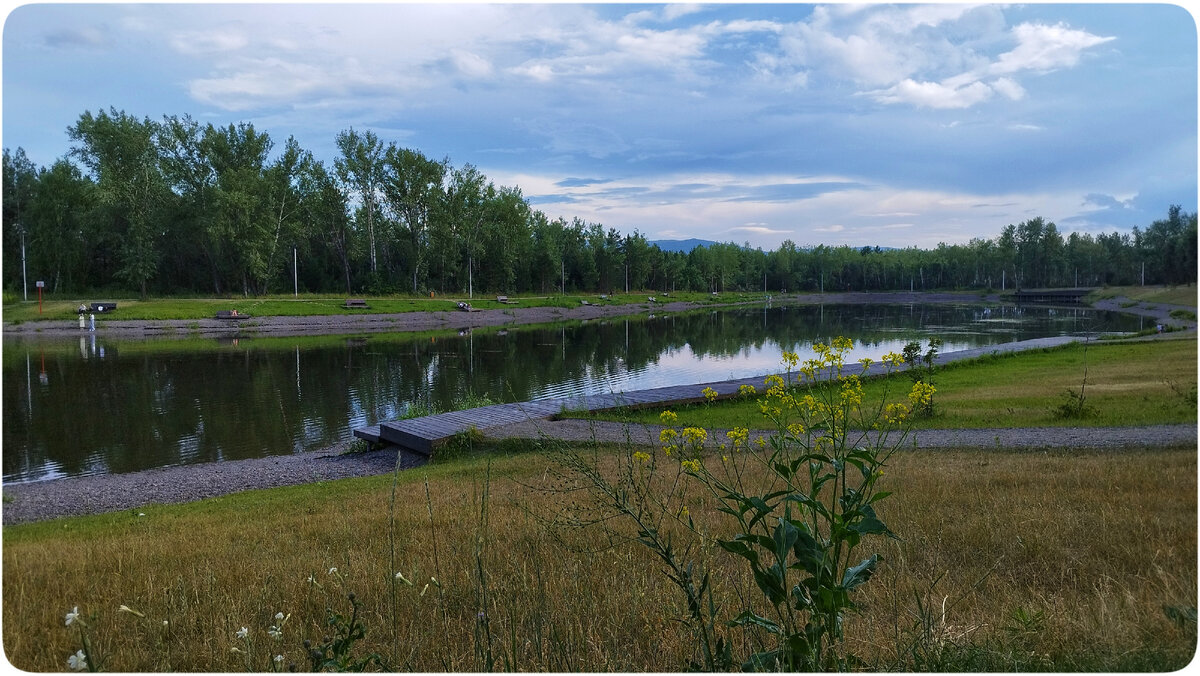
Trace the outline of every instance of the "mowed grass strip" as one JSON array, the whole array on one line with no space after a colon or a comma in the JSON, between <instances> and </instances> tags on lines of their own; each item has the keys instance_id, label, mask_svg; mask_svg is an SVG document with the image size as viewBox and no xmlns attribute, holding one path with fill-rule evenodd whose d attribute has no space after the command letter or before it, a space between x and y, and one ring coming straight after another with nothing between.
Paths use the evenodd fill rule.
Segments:
<instances>
[{"instance_id":1,"label":"mowed grass strip","mask_svg":"<svg viewBox=\"0 0 1200 676\"><path fill-rule=\"evenodd\" d=\"M698 292L678 292L665 297L652 291L610 295L601 300L598 294L508 296L510 304L497 301L498 294L479 294L473 299L463 295L433 297L406 295L372 296L352 296L367 301L368 309L350 309L345 307L346 296L312 295L289 295L221 298L157 298L145 299L106 297L98 299L117 302L117 309L110 314L96 314L97 322L109 320L193 320L211 318L220 310L234 310L252 317L393 314L421 311L429 312L458 311L457 302L467 302L477 309L512 309L536 307L572 308L581 306L583 300L599 305L637 305L647 303L650 295L662 302L686 301L704 305L763 301L766 293L730 293L717 296ZM96 302L96 298L44 299L40 315L37 302L19 302L14 296L3 307L4 321L75 320L78 304Z\"/></svg>"},{"instance_id":2,"label":"mowed grass strip","mask_svg":"<svg viewBox=\"0 0 1200 676\"><path fill-rule=\"evenodd\" d=\"M1197 342L1193 336L1181 339L1137 342L1101 342L1079 343L1051 349L992 356L936 368L933 380L936 389L934 415L916 419L917 429L1049 427L1060 426L1135 426L1159 424L1197 423ZM773 428L773 424L761 415L757 398L744 398L668 408L678 413L680 426ZM903 402L913 382L903 370L888 379L872 378L864 381L866 401L877 401L886 394L888 401ZM657 424L663 407L627 409L580 415L603 420ZM1080 417L1062 417L1057 410L1070 399L1067 391L1083 392L1088 413ZM858 373L858 364L848 365L845 373Z\"/></svg>"},{"instance_id":3,"label":"mowed grass strip","mask_svg":"<svg viewBox=\"0 0 1200 676\"><path fill-rule=\"evenodd\" d=\"M1197 304L1197 287L1193 285L1185 286L1123 286L1107 287L1089 294L1088 298L1103 299L1123 297L1135 301L1150 303L1159 303L1188 306L1195 308Z\"/></svg>"},{"instance_id":4,"label":"mowed grass strip","mask_svg":"<svg viewBox=\"0 0 1200 676\"><path fill-rule=\"evenodd\" d=\"M80 645L76 626L64 627L64 615L77 605L104 669L116 671L235 671L266 668L275 654L306 669L302 641L330 635L326 607L349 615L348 592L356 593L368 631L354 653L380 653L392 669L419 671L482 671L490 650L498 669L542 671L679 671L698 656L681 598L655 561L620 523L615 532L552 533L540 519L567 507L586 515L595 504L571 482L555 482L548 460L532 452L456 461L404 473L394 487L388 476L251 492L196 503L4 528L3 635L5 655L17 668L60 672ZM900 539L871 542L886 561L859 598L861 613L848 619L848 641L869 669L1004 670L1171 670L1184 667L1195 649L1195 626L1180 630L1165 615L1164 606L1196 607L1196 452L1191 448L1110 452L901 451L890 462L882 489L896 492L876 507ZM763 609L745 570L710 543L697 551L713 572L715 599L726 619L740 612L743 594ZM699 489L689 498L690 512L701 531L728 536L729 525ZM721 628L741 657L755 647L741 629ZM277 612L291 615L278 642L265 633ZM603 465L631 449L608 448L597 453ZM1017 613L1040 617L1034 626L1013 628ZM923 599L929 632L914 631L922 619L916 599ZM249 629L249 644L234 638L241 626Z\"/></svg>"}]
</instances>

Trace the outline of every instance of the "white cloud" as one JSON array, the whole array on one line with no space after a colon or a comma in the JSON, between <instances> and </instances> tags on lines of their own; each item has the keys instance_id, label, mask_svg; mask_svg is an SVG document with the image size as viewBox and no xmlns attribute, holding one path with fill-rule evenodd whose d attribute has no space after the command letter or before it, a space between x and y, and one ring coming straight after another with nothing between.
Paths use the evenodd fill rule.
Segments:
<instances>
[{"instance_id":1,"label":"white cloud","mask_svg":"<svg viewBox=\"0 0 1200 676\"><path fill-rule=\"evenodd\" d=\"M749 225L730 228L724 232L729 233L741 233L757 235L789 235L794 233L794 230L773 229L765 226L757 225Z\"/></svg>"},{"instance_id":2,"label":"white cloud","mask_svg":"<svg viewBox=\"0 0 1200 676\"><path fill-rule=\"evenodd\" d=\"M704 10L704 5L693 3L670 3L663 7L662 14L664 20L671 21L693 13L699 12Z\"/></svg>"},{"instance_id":3,"label":"white cloud","mask_svg":"<svg viewBox=\"0 0 1200 676\"><path fill-rule=\"evenodd\" d=\"M1002 77L993 81L991 84L992 89L1010 99L1015 101L1023 99L1026 93L1023 87L1013 79L1006 77Z\"/></svg>"},{"instance_id":4,"label":"white cloud","mask_svg":"<svg viewBox=\"0 0 1200 676\"><path fill-rule=\"evenodd\" d=\"M1014 49L1001 55L989 69L992 74L1008 74L1025 70L1046 71L1058 68L1075 66L1086 49L1114 40L1114 37L1100 37L1084 31L1072 29L1061 23L1051 26L1040 24L1024 23L1013 28L1012 33L1018 44Z\"/></svg>"},{"instance_id":5,"label":"white cloud","mask_svg":"<svg viewBox=\"0 0 1200 676\"><path fill-rule=\"evenodd\" d=\"M237 51L246 47L249 43L249 39L243 31L231 28L220 28L222 29L186 31L174 33L168 43L177 51L183 54L195 55Z\"/></svg>"},{"instance_id":6,"label":"white cloud","mask_svg":"<svg viewBox=\"0 0 1200 676\"><path fill-rule=\"evenodd\" d=\"M218 77L196 79L189 83L188 93L197 100L229 111L244 111L271 104L297 105L301 101L315 97L334 97L365 88L384 88L384 83L376 74L364 74L356 60L346 60L339 64L321 66L276 58L256 60L246 60L231 68L229 73ZM400 82L392 82L393 88L399 88Z\"/></svg>"},{"instance_id":7,"label":"white cloud","mask_svg":"<svg viewBox=\"0 0 1200 676\"><path fill-rule=\"evenodd\" d=\"M967 108L989 99L993 93L992 88L981 82L973 82L964 86L956 87L934 82L917 82L910 79L905 79L889 89L874 93L874 99L884 103L906 103L921 107L940 109L952 109Z\"/></svg>"},{"instance_id":8,"label":"white cloud","mask_svg":"<svg viewBox=\"0 0 1200 676\"><path fill-rule=\"evenodd\" d=\"M451 51L451 59L458 71L463 74L471 78L484 78L490 76L493 70L492 65L488 60L474 53L460 49L456 49Z\"/></svg>"},{"instance_id":9,"label":"white cloud","mask_svg":"<svg viewBox=\"0 0 1200 676\"><path fill-rule=\"evenodd\" d=\"M1062 23L1049 25L1026 22L1007 30L999 6L919 5L915 6L816 7L809 19L787 27L779 42L779 51L761 50L752 63L760 77L783 76L796 67L807 74L810 83L815 75L853 81L879 102L942 109L971 107L990 100L995 93L1015 102L1023 99L1027 92L1016 78L1020 74L1077 66L1084 51L1114 39L1071 28ZM1017 46L998 55L996 46L1015 42Z\"/></svg>"}]
</instances>

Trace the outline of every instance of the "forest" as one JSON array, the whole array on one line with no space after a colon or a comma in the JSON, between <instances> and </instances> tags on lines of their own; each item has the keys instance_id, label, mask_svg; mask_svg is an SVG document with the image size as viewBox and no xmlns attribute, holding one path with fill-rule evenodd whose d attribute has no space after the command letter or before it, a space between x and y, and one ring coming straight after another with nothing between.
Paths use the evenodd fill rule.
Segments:
<instances>
[{"instance_id":1,"label":"forest","mask_svg":"<svg viewBox=\"0 0 1200 676\"><path fill-rule=\"evenodd\" d=\"M351 128L336 134L338 156L329 167L291 137L280 144L251 124L203 125L186 115L153 120L112 110L83 113L67 131L72 149L49 167L36 167L21 148L3 150L3 283L6 291L21 291L23 263L29 280L44 280L48 293L124 292L142 295L259 295L291 292L365 294L581 293L625 290L786 291L972 290L1139 284L1190 284L1197 279L1197 215L1170 205L1164 218L1129 233L1061 233L1055 224L1040 217L998 227L998 236L928 249L797 245L789 239L772 252L728 242L681 252L665 252L636 230L631 234L580 219L550 218L530 205L518 186L498 186L471 164L458 166Z\"/></svg>"}]
</instances>

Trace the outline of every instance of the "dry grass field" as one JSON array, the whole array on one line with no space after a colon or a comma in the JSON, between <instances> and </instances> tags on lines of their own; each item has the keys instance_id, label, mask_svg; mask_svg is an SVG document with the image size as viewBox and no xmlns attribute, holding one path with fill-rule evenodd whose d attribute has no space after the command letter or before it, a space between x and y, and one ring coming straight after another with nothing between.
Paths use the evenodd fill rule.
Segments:
<instances>
[{"instance_id":1,"label":"dry grass field","mask_svg":"<svg viewBox=\"0 0 1200 676\"><path fill-rule=\"evenodd\" d=\"M333 645L340 634L327 609L350 619L352 592L366 636L348 646L347 663L376 654L388 670L681 671L698 655L682 599L649 551L637 543L589 531L556 535L542 521L570 500L588 502L586 493L547 492L553 469L544 455L500 447L487 456L467 458L400 475L252 492L188 504L3 529L3 646L9 662L26 671L63 671L86 635L96 666L109 671L227 671L311 668L303 642ZM869 542L885 561L858 597L860 612L847 617L847 643L868 670L1177 670L1190 662L1196 646L1197 515L1196 448L1006 453L1000 450L902 451L891 457L883 487L895 493L877 507L899 539ZM734 559L709 543L699 544L697 560L711 569L719 616L731 619L758 593ZM727 526L698 492L688 504L700 528L721 534ZM741 629L722 628L740 657L751 651L751 637ZM1173 622L1165 608L1190 610L1192 619ZM607 464L630 449L609 448L599 454ZM80 619L65 627L66 615L77 606Z\"/></svg>"}]
</instances>

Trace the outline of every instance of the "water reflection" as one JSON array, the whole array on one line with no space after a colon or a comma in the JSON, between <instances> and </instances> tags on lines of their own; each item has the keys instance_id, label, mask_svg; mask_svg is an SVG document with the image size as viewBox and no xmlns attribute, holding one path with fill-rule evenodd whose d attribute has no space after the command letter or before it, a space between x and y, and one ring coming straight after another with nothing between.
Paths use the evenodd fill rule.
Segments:
<instances>
[{"instance_id":1,"label":"water reflection","mask_svg":"<svg viewBox=\"0 0 1200 676\"><path fill-rule=\"evenodd\" d=\"M348 438L351 428L394 417L416 404L444 407L470 393L514 401L694 383L776 372L783 349L811 355L811 343L844 335L855 339L854 359L900 350L908 340L931 336L943 337L947 351L1044 336L1095 330L1137 330L1138 318L1083 309L923 305L829 305L765 307L599 321L537 329L522 328L415 336L330 337L320 341L279 339L192 340L147 342L88 336L62 341L6 340L4 354L3 478L5 482L42 480L60 476L128 472L166 465L267 456L321 447Z\"/></svg>"}]
</instances>

